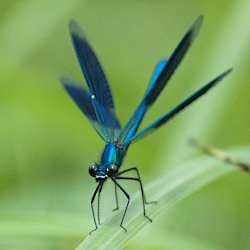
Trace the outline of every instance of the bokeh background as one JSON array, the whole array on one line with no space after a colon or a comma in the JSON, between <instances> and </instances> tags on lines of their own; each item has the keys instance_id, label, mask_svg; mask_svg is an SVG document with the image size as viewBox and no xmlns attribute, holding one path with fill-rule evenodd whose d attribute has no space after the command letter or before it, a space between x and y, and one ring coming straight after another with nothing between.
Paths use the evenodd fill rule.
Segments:
<instances>
[{"instance_id":1,"label":"bokeh background","mask_svg":"<svg viewBox=\"0 0 250 250\"><path fill-rule=\"evenodd\" d=\"M198 153L187 145L188 136L200 137L222 148L250 143L250 121L249 106L250 82L249 77L250 39L249 18L250 4L249 0L191 1L132 1L54 0L34 1L2 0L0 4L0 225L0 249L74 249L94 227L90 209L90 199L96 184L87 171L89 164L98 160L104 145L85 118L64 91L59 82L60 75L67 75L84 82L69 36L68 21L73 18L82 26L99 57L110 82L116 105L117 113L122 123L126 122L143 95L155 65L159 58L168 57L182 36L199 14L206 17L200 34L170 83L143 122L143 127L164 113L203 84L232 65L235 70L221 84L166 126L144 140L131 146L123 167L138 165L146 185L180 163ZM250 177L238 171L209 185L164 213L131 241L125 249L250 249ZM113 187L110 182L105 188L102 200L102 218L115 206ZM131 185L130 189L133 193L139 187Z\"/></svg>"}]
</instances>

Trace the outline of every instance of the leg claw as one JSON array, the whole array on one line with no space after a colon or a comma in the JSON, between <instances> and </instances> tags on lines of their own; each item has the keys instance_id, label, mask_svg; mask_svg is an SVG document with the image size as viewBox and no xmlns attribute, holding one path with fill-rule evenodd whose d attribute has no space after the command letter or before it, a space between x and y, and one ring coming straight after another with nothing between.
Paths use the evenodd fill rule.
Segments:
<instances>
[{"instance_id":1,"label":"leg claw","mask_svg":"<svg viewBox=\"0 0 250 250\"><path fill-rule=\"evenodd\" d=\"M120 208L118 207L117 207L113 209L112 212L116 211Z\"/></svg>"},{"instance_id":2,"label":"leg claw","mask_svg":"<svg viewBox=\"0 0 250 250\"><path fill-rule=\"evenodd\" d=\"M149 202L145 201L146 206L147 205L152 204L157 204L159 202L157 201L153 201Z\"/></svg>"},{"instance_id":3,"label":"leg claw","mask_svg":"<svg viewBox=\"0 0 250 250\"><path fill-rule=\"evenodd\" d=\"M124 226L120 225L120 227L124 229L127 234L127 230Z\"/></svg>"},{"instance_id":4,"label":"leg claw","mask_svg":"<svg viewBox=\"0 0 250 250\"><path fill-rule=\"evenodd\" d=\"M91 236L93 232L97 230L98 228L97 227L88 234Z\"/></svg>"}]
</instances>

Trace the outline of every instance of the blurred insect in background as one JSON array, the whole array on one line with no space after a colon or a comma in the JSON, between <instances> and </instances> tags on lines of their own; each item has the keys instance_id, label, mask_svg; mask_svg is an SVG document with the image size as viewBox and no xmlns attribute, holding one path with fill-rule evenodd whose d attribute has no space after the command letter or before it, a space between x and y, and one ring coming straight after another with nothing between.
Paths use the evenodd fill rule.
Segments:
<instances>
[{"instance_id":1,"label":"blurred insect in background","mask_svg":"<svg viewBox=\"0 0 250 250\"><path fill-rule=\"evenodd\" d=\"M238 167L242 170L246 172L250 173L250 165L249 165L238 160L230 157L226 153L212 145L202 142L194 138L193 137L190 141L190 144L199 150L211 156L215 157L228 164L233 165Z\"/></svg>"},{"instance_id":2,"label":"blurred insect in background","mask_svg":"<svg viewBox=\"0 0 250 250\"><path fill-rule=\"evenodd\" d=\"M155 101L164 88L187 51L193 42L199 30L204 17L200 16L186 33L168 59L161 59L156 66L151 80L141 101L124 127L122 128L116 114L113 100L109 85L102 68L93 50L89 44L83 32L74 21L70 21L69 28L74 48L88 87L87 89L82 86L75 81L65 77L61 77L61 82L68 93L88 119L91 124L99 136L106 144L99 162L91 164L89 168L89 173L98 183L91 200L91 206L95 228L92 232L98 228L97 221L100 225L100 195L105 181L109 178L114 182L116 203L116 210L118 207L117 188L126 196L127 200L126 206L121 220L120 225L126 232L126 228L122 225L130 202L130 196L124 188L120 185L119 180L126 180L138 182L140 186L144 216L150 221L152 220L146 215L145 205L150 203L146 199L140 175L136 166L125 170L120 171L120 167L131 143L144 137L169 121L183 109L205 93L223 79L232 69L227 70L205 85L171 110L159 118L141 131L137 132L140 125L146 113ZM95 199L98 194L97 205L97 220L93 204ZM133 171L137 177L125 177L123 174Z\"/></svg>"}]
</instances>

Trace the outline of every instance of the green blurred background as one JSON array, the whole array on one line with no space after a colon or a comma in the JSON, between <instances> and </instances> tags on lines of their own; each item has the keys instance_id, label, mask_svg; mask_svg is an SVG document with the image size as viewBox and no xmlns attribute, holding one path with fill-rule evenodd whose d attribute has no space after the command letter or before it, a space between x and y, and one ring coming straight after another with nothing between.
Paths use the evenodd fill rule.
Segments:
<instances>
[{"instance_id":1,"label":"green blurred background","mask_svg":"<svg viewBox=\"0 0 250 250\"><path fill-rule=\"evenodd\" d=\"M181 37L198 15L204 14L205 21L197 40L166 89L145 119L143 126L154 120L200 86L227 68L234 66L234 72L217 87L165 127L130 148L124 167L138 165L146 185L197 152L186 145L189 136L201 137L221 148L250 143L250 125L249 102L250 84L249 77L250 39L249 18L250 4L249 0L219 1L170 1L114 1L55 0L34 1L2 0L0 4L0 155L0 249L73 249L94 228L90 208L90 199L96 184L87 171L89 164L98 159L104 145L85 118L63 90L58 79L63 74L84 81L69 38L68 22L72 17L82 26L101 61L110 82L120 120L124 124L142 97L158 58L168 57ZM250 177L238 171L209 185L164 213L131 241L125 249L250 249ZM109 183L105 188L102 200L102 218L115 206L113 186ZM136 185L131 186L131 193L139 189Z\"/></svg>"}]
</instances>

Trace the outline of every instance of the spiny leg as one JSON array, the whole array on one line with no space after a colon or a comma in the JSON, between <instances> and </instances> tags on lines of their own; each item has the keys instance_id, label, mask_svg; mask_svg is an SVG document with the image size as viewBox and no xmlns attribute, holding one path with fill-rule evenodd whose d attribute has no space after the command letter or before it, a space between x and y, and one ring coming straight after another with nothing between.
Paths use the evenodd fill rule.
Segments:
<instances>
[{"instance_id":1,"label":"spiny leg","mask_svg":"<svg viewBox=\"0 0 250 250\"><path fill-rule=\"evenodd\" d=\"M127 233L127 229L123 226L123 222L128 208L130 201L130 197L129 195L122 187L113 177L112 179L115 184L116 185L117 185L120 190L124 193L127 198L127 202L124 213L122 219L120 223L120 227L122 227Z\"/></svg>"},{"instance_id":2,"label":"spiny leg","mask_svg":"<svg viewBox=\"0 0 250 250\"><path fill-rule=\"evenodd\" d=\"M123 174L130 171L136 171L136 173L140 183L141 192L143 197L144 202L146 205L154 203L157 203L157 201L147 202L143 186L139 172L140 171L136 168L138 167L133 167L122 171L118 173L118 177Z\"/></svg>"},{"instance_id":3,"label":"spiny leg","mask_svg":"<svg viewBox=\"0 0 250 250\"><path fill-rule=\"evenodd\" d=\"M103 184L104 183L101 183L98 193L98 199L97 208L97 212L98 224L100 224L100 194L102 190Z\"/></svg>"},{"instance_id":4,"label":"spiny leg","mask_svg":"<svg viewBox=\"0 0 250 250\"><path fill-rule=\"evenodd\" d=\"M93 204L97 193L101 185L101 183L99 183L95 190L91 200L91 206L92 214L95 226L95 227L96 228L89 233L91 236L92 232L93 232L98 229L95 217L94 209Z\"/></svg>"},{"instance_id":5,"label":"spiny leg","mask_svg":"<svg viewBox=\"0 0 250 250\"><path fill-rule=\"evenodd\" d=\"M247 164L230 157L224 153L224 152L213 146L199 141L193 138L190 141L190 143L198 149L207 154L215 157L229 164L237 166L242 170L247 172L250 173L250 165Z\"/></svg>"},{"instance_id":6,"label":"spiny leg","mask_svg":"<svg viewBox=\"0 0 250 250\"><path fill-rule=\"evenodd\" d=\"M151 220L146 214L145 203L144 199L144 195L141 181L139 178L127 177L118 177L120 176L116 177L116 179L127 180L131 180L138 181L140 185L141 193L142 197L143 211L144 216L151 222L152 222L152 218Z\"/></svg>"},{"instance_id":7,"label":"spiny leg","mask_svg":"<svg viewBox=\"0 0 250 250\"><path fill-rule=\"evenodd\" d=\"M114 182L115 193L116 207L117 208L115 208L111 211L115 211L119 209L118 197L117 192L117 187L115 183Z\"/></svg>"}]
</instances>

